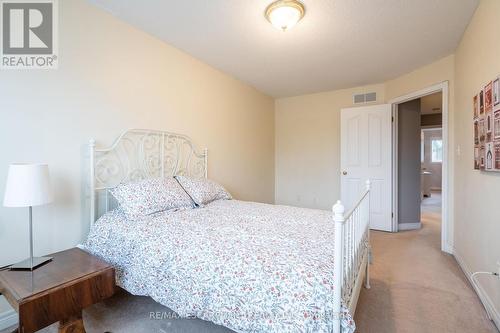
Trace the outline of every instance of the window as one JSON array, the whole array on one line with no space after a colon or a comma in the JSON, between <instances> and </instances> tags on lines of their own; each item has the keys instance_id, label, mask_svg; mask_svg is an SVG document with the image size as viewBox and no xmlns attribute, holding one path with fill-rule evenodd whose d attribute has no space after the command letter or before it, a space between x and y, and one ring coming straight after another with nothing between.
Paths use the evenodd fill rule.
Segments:
<instances>
[{"instance_id":1,"label":"window","mask_svg":"<svg viewBox=\"0 0 500 333\"><path fill-rule=\"evenodd\" d=\"M432 139L431 142L431 161L434 163L441 163L442 161L443 156L442 145L442 139Z\"/></svg>"}]
</instances>

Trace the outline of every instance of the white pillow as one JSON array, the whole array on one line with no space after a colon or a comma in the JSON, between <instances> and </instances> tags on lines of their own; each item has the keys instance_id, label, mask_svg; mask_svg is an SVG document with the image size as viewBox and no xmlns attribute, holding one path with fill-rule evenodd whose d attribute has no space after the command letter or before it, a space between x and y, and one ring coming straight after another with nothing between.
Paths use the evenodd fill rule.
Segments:
<instances>
[{"instance_id":1,"label":"white pillow","mask_svg":"<svg viewBox=\"0 0 500 333\"><path fill-rule=\"evenodd\" d=\"M109 192L115 197L122 208L128 219L135 220L141 217L155 213L171 209L187 207L193 208L193 203L191 199L184 190L174 178L170 178L162 179L157 178L153 179L149 179L136 182L121 184Z\"/></svg>"},{"instance_id":2,"label":"white pillow","mask_svg":"<svg viewBox=\"0 0 500 333\"><path fill-rule=\"evenodd\" d=\"M233 197L226 191L224 187L214 181L203 178L194 178L183 176L174 176L179 182L180 184L193 200L195 204L199 206L203 206L213 201L218 200L229 200Z\"/></svg>"}]
</instances>

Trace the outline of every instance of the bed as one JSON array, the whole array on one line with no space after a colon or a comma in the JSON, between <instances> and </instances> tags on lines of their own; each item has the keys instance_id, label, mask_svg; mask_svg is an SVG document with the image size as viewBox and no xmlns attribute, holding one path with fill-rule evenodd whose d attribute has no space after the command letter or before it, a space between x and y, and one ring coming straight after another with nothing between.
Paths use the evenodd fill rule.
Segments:
<instances>
[{"instance_id":1,"label":"bed","mask_svg":"<svg viewBox=\"0 0 500 333\"><path fill-rule=\"evenodd\" d=\"M332 212L319 210L232 200L217 200L203 207L164 211L133 221L128 220L108 192L119 184L128 181L177 175L204 178L208 177L208 151L199 152L188 137L168 132L148 130L129 130L120 136L110 148L96 148L95 141L90 141L90 230L84 249L114 265L116 269L118 284L132 294L148 296L173 310L182 317L195 317L225 326L237 332L351 332L356 328L352 318L363 282L369 289L369 182L361 193L358 202L347 212L340 201L335 204Z\"/></svg>"}]
</instances>

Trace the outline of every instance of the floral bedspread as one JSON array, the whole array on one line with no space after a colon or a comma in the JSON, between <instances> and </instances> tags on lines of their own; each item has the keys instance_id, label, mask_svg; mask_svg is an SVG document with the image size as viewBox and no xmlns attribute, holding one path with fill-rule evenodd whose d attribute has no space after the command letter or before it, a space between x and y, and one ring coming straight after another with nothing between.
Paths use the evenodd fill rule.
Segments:
<instances>
[{"instance_id":1,"label":"floral bedspread","mask_svg":"<svg viewBox=\"0 0 500 333\"><path fill-rule=\"evenodd\" d=\"M334 229L331 212L233 200L218 200L202 208L163 212L137 221L128 221L120 208L108 213L95 223L84 246L86 250L116 266L118 284L132 294L149 296L173 310L183 317L193 316L222 325L239 332L330 332L332 328L333 273ZM345 308L342 317L343 332L353 332L356 326Z\"/></svg>"}]
</instances>

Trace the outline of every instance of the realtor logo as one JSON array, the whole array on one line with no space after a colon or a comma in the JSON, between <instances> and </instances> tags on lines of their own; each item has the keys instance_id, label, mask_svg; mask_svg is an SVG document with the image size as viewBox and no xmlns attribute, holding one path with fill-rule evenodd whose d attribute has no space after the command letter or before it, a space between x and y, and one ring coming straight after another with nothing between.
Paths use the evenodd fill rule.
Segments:
<instances>
[{"instance_id":1,"label":"realtor logo","mask_svg":"<svg viewBox=\"0 0 500 333\"><path fill-rule=\"evenodd\" d=\"M6 69L57 68L57 4L56 0L33 0L29 1L11 0L0 0L1 16L1 59L0 68Z\"/></svg>"}]
</instances>

